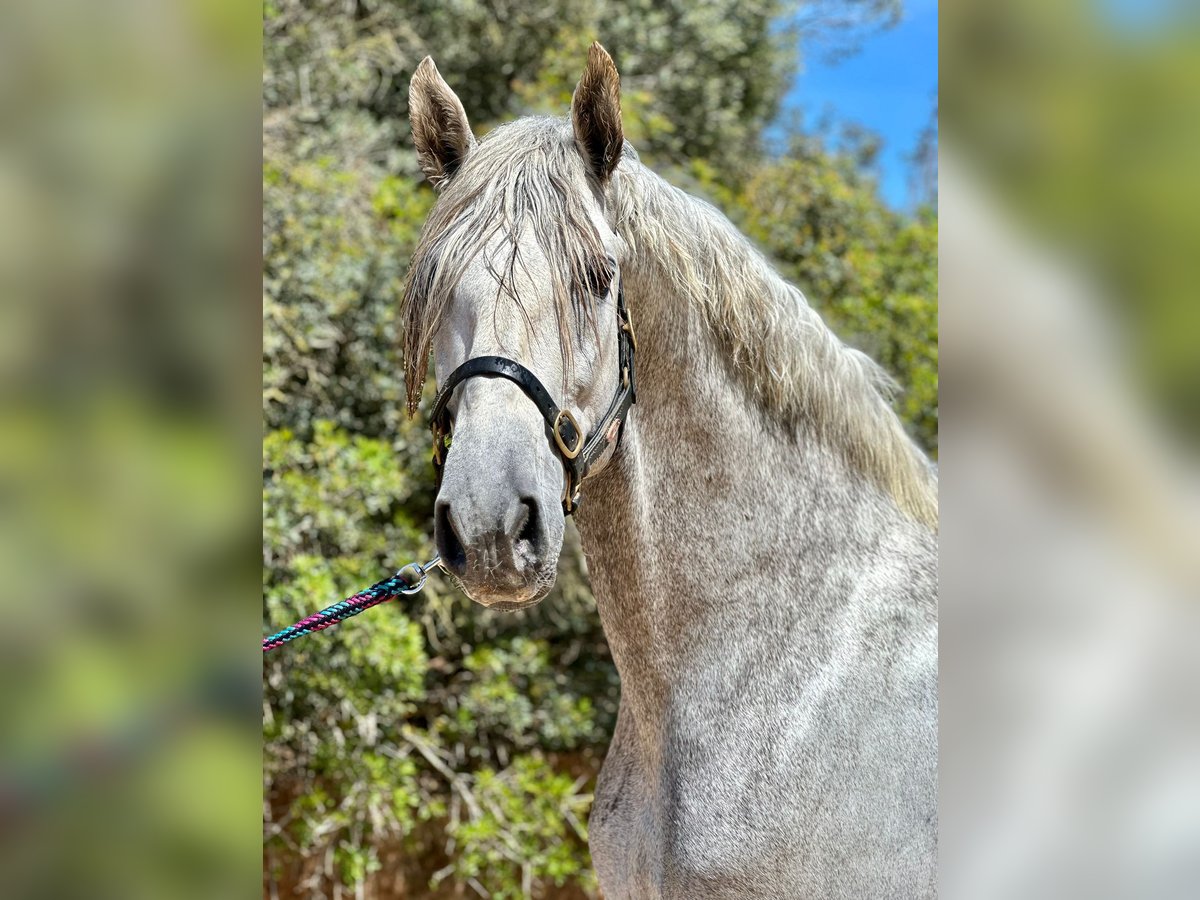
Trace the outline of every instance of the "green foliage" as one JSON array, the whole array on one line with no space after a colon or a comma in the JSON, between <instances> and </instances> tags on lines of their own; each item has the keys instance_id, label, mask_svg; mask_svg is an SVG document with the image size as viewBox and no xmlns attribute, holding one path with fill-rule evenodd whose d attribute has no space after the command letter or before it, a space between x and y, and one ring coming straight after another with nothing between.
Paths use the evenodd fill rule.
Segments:
<instances>
[{"instance_id":1,"label":"green foliage","mask_svg":"<svg viewBox=\"0 0 1200 900\"><path fill-rule=\"evenodd\" d=\"M584 820L592 797L578 793L578 785L568 776L556 773L539 755L519 756L502 773L486 767L475 773L472 780L478 810L471 818L451 826L450 835L464 846L464 852L455 859L454 872L460 877L486 884L493 898L521 898L529 895L534 879L544 879L560 887L572 878L590 888L595 886L585 858L576 850L587 838Z\"/></svg>"},{"instance_id":2,"label":"green foliage","mask_svg":"<svg viewBox=\"0 0 1200 900\"><path fill-rule=\"evenodd\" d=\"M541 748L566 751L583 743L600 741L606 736L597 733L592 701L588 697L563 693L558 683L558 675L551 665L548 643L517 637L503 645L479 647L466 656L462 666L470 676L459 696L460 707L449 736L461 739L473 738L478 742L476 750L490 751L499 740L519 749Z\"/></svg>"},{"instance_id":3,"label":"green foliage","mask_svg":"<svg viewBox=\"0 0 1200 900\"><path fill-rule=\"evenodd\" d=\"M782 2L687 4L635 3L414 3L272 0L264 6L264 631L277 629L379 578L381 573L432 554L432 486L427 429L403 416L396 311L401 282L434 194L419 179L407 140L406 81L421 56L432 51L480 130L523 111L564 112L591 39L603 39L623 69L626 130L646 161L671 167L673 179L715 200L799 284L844 337L873 353L907 389L899 407L923 444L936 450L936 221L931 212L910 220L884 208L856 158L799 140L782 159L765 158L758 145L793 65L786 16L797 8ZM569 528L554 593L533 610L503 615L472 606L435 574L417 601L388 603L267 658L264 721L267 866L274 879L362 885L398 865L417 892L471 883L500 898L539 895L554 886L595 893L586 844L587 791L614 725L619 687L590 594L576 532ZM895 7L887 0L850 4L860 24Z\"/></svg>"},{"instance_id":4,"label":"green foliage","mask_svg":"<svg viewBox=\"0 0 1200 900\"><path fill-rule=\"evenodd\" d=\"M395 304L409 256L432 198L411 179L337 170L330 158L299 162L268 157L264 167L264 414L269 427L289 426L306 433L317 419L327 419L366 434L393 433L400 425L402 385L393 356L397 340Z\"/></svg>"}]
</instances>

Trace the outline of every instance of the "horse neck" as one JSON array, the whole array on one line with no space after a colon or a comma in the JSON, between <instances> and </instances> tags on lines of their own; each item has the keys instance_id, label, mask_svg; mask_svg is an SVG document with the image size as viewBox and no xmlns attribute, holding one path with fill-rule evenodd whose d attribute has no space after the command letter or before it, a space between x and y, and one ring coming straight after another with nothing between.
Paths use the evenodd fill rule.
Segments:
<instances>
[{"instance_id":1,"label":"horse neck","mask_svg":"<svg viewBox=\"0 0 1200 900\"><path fill-rule=\"evenodd\" d=\"M674 687L707 641L763 641L771 630L793 626L799 619L838 615L836 609L804 609L805 582L819 578L843 556L867 552L846 534L853 523L876 523L861 534L869 540L887 516L879 491L847 468L840 455L813 437L778 426L728 368L717 341L697 309L662 290L658 273L651 267L626 272L627 294L638 331L638 398L614 461L585 485L583 504L577 518L602 621L623 682L623 695L644 727L655 728Z\"/></svg>"},{"instance_id":2,"label":"horse neck","mask_svg":"<svg viewBox=\"0 0 1200 900\"><path fill-rule=\"evenodd\" d=\"M636 403L613 461L586 483L578 523L603 625L622 680L624 696L641 728L655 729L678 682L707 675L692 671L701 648L714 642L738 642L742 650L791 627L814 627L843 614L836 604L806 605L804 597L826 591L831 570L846 582L847 603L864 558L873 553L889 532L919 529L876 484L853 469L843 454L807 424L783 424L738 374L697 303L676 294L670 275L671 260L641 257L621 267L638 335Z\"/></svg>"}]
</instances>

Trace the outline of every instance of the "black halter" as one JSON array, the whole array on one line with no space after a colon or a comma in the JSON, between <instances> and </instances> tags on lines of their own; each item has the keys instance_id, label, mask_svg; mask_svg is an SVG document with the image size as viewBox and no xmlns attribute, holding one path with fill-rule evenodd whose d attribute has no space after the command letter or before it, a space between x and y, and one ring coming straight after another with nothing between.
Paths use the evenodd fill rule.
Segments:
<instances>
[{"instance_id":1,"label":"black halter","mask_svg":"<svg viewBox=\"0 0 1200 900\"><path fill-rule=\"evenodd\" d=\"M618 343L620 382L608 409L585 439L573 414L567 409L558 407L549 393L534 374L518 362L499 356L483 356L468 360L451 373L439 390L431 411L431 427L433 434L433 461L439 490L447 445L446 438L451 432L447 407L455 389L461 382L476 376L505 378L516 384L537 406L546 424L551 447L559 457L564 469L565 483L562 500L564 515L570 515L579 505L581 483L591 467L610 445L618 441L628 410L636 401L634 362L636 338L624 295L623 284L618 283L617 308L619 323Z\"/></svg>"}]
</instances>

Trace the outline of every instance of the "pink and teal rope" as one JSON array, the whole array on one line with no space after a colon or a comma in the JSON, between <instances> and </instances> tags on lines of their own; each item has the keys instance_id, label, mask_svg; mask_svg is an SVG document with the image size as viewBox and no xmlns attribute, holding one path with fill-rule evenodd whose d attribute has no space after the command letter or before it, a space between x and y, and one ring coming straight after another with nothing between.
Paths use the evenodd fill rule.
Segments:
<instances>
[{"instance_id":1,"label":"pink and teal rope","mask_svg":"<svg viewBox=\"0 0 1200 900\"><path fill-rule=\"evenodd\" d=\"M262 650L266 652L304 635L325 629L372 607L414 590L414 586L398 572L393 575L352 596L306 618L262 640Z\"/></svg>"}]
</instances>

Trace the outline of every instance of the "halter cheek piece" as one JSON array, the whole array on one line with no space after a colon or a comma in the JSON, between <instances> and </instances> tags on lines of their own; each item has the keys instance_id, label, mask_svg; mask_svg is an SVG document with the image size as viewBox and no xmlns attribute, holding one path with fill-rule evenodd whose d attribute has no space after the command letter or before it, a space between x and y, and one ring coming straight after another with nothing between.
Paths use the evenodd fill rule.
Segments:
<instances>
[{"instance_id":1,"label":"halter cheek piece","mask_svg":"<svg viewBox=\"0 0 1200 900\"><path fill-rule=\"evenodd\" d=\"M582 482L591 467L603 454L611 443L617 441L629 409L636 401L634 362L636 338L624 295L623 284L618 283L617 310L619 323L618 344L620 382L608 409L585 439L573 414L567 409L558 407L549 393L534 374L518 362L499 356L483 356L468 360L451 373L439 390L431 412L431 428L433 435L433 461L438 489L440 487L447 446L446 439L452 430L447 407L457 385L473 377L505 378L516 384L537 407L545 421L551 448L563 464L565 483L562 499L564 515L570 515L578 507Z\"/></svg>"}]
</instances>

